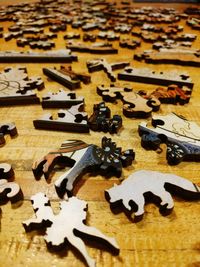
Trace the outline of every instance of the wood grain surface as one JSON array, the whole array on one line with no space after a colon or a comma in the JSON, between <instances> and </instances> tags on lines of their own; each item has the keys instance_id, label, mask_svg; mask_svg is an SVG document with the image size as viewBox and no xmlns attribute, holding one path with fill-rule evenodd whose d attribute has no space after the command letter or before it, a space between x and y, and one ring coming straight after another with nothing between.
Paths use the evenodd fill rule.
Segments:
<instances>
[{"instance_id":1,"label":"wood grain surface","mask_svg":"<svg viewBox=\"0 0 200 267\"><path fill-rule=\"evenodd\" d=\"M120 146L124 149L133 148L136 153L136 158L131 166L124 169L121 179L126 178L131 172L142 169L162 171L176 174L184 177L200 185L200 163L184 162L176 166L168 166L165 155L166 146L163 146L163 151L160 155L153 151L145 151L140 144L140 138L137 131L141 119L128 119L122 115L122 104L119 100L117 104L107 103L113 114L119 114L123 116L123 127L118 134L114 135L91 131L87 134L40 130L35 130L32 121L47 112L39 105L4 107L0 109L0 123L11 121L15 122L19 133L17 138L12 139L6 135L6 145L0 148L0 162L6 162L12 164L15 174L15 179L20 185L24 194L24 201L15 205L8 203L0 206L1 211L0 218L0 266L5 267L11 266L20 267L50 267L60 267L64 266L75 267L85 266L83 259L76 250L71 247L58 253L48 251L42 233L34 232L26 234L21 222L34 216L30 198L36 192L45 192L49 198L56 213L58 209L59 199L55 191L53 183L65 170L58 170L47 183L43 176L39 181L35 181L31 168L33 161L40 158L51 150L58 148L65 139L80 139L88 143L101 144L101 138L105 135L112 138ZM179 266L195 267L200 266L200 201L190 202L174 197L175 207L172 213L165 217L161 216L158 208L153 203L145 206L146 213L142 221L138 223L131 222L123 212L115 215L111 211L104 197L104 190L112 187L114 183L118 183L119 179L112 177L108 180L99 175L85 174L75 187L74 194L78 197L88 202L88 213L87 224L96 227L106 234L115 237L120 247L120 256L115 256L101 246L91 242L86 242L88 251L91 257L95 258L97 267L124 267L143 266L160 267L164 266L171 267ZM156 65L133 61L133 54L148 48L152 45L142 42L142 46L134 50L119 48L118 55L107 55L103 56L110 62L123 61L130 61L131 66L138 67L148 67L156 70L165 71L170 70L187 71L194 82L194 87L190 103L184 106L176 105L162 105L158 113L163 115L173 112L183 115L188 119L197 122L200 126L200 75L199 68L169 65ZM103 71L92 73L92 83L76 90L77 96L85 96L85 108L88 115L92 113L94 103L98 103L103 100L96 92L96 86L103 83L109 85L110 81ZM41 75L44 80L46 88L37 94L41 96L50 91L54 92L63 87L57 83L49 80L42 73L42 67L60 66L60 64L24 64L27 68L29 76ZM74 71L87 71L86 60L102 57L99 55L94 55L83 53L76 53L78 57L78 62L71 64ZM0 44L0 50L13 50L22 51L24 48L17 48L15 39L6 43L2 38ZM131 82L127 83L137 90L145 90L157 88L153 85ZM58 33L56 44L56 49L65 49L64 33ZM186 25L184 19L179 23L184 26L184 33L199 33ZM188 5L182 4L165 4L164 7L174 7L181 10ZM200 48L200 33L192 48ZM0 23L4 28L5 33L8 26L12 25L12 22ZM3 1L0 4L13 4L21 1ZM9 64L0 64L0 71L4 69ZM118 48L118 41L114 41L114 46ZM67 25L67 31L71 31L71 27ZM52 114L56 114L56 110L51 109ZM145 5L136 3L135 7ZM151 6L159 6L162 4L151 4ZM122 81L117 82L121 85L126 83ZM14 63L8 66L16 66Z\"/></svg>"}]
</instances>

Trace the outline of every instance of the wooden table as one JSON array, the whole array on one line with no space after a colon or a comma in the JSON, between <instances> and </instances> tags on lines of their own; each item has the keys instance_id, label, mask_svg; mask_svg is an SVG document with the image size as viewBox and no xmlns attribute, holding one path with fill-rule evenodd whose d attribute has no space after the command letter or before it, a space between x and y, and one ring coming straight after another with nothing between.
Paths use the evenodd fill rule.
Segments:
<instances>
[{"instance_id":1,"label":"wooden table","mask_svg":"<svg viewBox=\"0 0 200 267\"><path fill-rule=\"evenodd\" d=\"M166 161L165 152L167 147L163 146L163 151L160 155L153 151L146 151L141 146L137 128L142 119L129 119L123 116L123 129L116 135L105 134L91 131L87 134L40 130L34 129L33 120L45 113L40 105L31 105L27 106L12 106L0 108L0 122L15 121L19 134L15 140L6 135L6 145L1 148L0 161L12 164L15 172L15 179L20 185L24 194L24 202L12 206L9 202L1 207L0 250L0 266L4 267L11 266L40 267L85 266L84 262L75 249L64 250L59 253L53 253L48 251L42 235L36 232L26 233L21 222L34 216L30 198L36 192L45 192L50 199L53 207L57 213L59 200L54 188L54 182L65 170L60 170L55 173L51 180L47 182L43 177L40 181L35 180L31 169L33 161L38 159L53 149L58 148L65 139L80 139L86 142L100 145L102 136L112 137L123 149L133 148L136 153L136 158L131 166L124 169L121 178L125 178L134 171L145 169L154 170L172 173L182 176L196 183L200 183L200 163L184 162L176 166L169 166ZM82 178L77 185L74 192L76 196L88 202L88 213L87 224L96 227L106 234L115 237L120 247L120 256L114 256L98 247L94 248L91 244L86 242L88 251L91 257L95 258L98 267L103 266L124 266L128 267L137 266L149 266L153 267L170 266L179 266L195 267L200 266L200 225L199 221L200 207L200 201L188 202L174 196L175 204L174 211L166 217L161 216L158 208L153 204L149 204L144 207L146 212L142 221L137 223L131 222L123 212L116 215L112 213L107 202L104 197L104 191L120 181L114 177L106 181L103 176L86 174ZM127 49L119 48L119 55L105 55L108 62L129 60L132 66L139 67L145 66L163 71L176 69L180 71L187 71L195 83L190 103L184 106L176 105L162 105L159 114L163 115L174 112L200 124L200 83L199 68L169 65L154 65L133 61L133 54L151 46L143 42L142 47L132 51ZM85 108L88 115L92 113L94 103L98 103L103 100L96 94L96 86L103 83L109 84L110 82L105 73L101 71L92 74L92 83L88 85L82 85L81 89L76 90L78 96L85 96ZM25 64L30 76L41 75L45 82L45 89L38 95L43 96L47 91L56 91L61 87L58 83L48 80L42 73L42 66L59 66L59 64ZM82 53L77 53L79 61L71 65L75 71L87 71L86 60L100 57L102 56ZM0 50L15 50L20 51L24 49L16 47L15 40L5 42L2 38ZM120 101L116 104L107 103L113 114L122 114L122 105ZM64 33L59 33L56 43L56 49L65 48L65 42L62 37ZM156 86L136 83L129 83L135 89L152 89ZM187 5L179 4L165 4L166 7L172 7L183 9ZM199 34L198 32L184 25L184 32ZM200 49L200 35L192 47ZM15 64L0 64L0 70L8 66L15 66ZM13 4L20 1L4 1L0 4ZM1 23L5 29L13 23L10 22ZM56 110L49 110L55 115ZM156 7L162 4L151 4ZM113 45L118 46L117 40ZM145 5L136 3L137 6Z\"/></svg>"}]
</instances>

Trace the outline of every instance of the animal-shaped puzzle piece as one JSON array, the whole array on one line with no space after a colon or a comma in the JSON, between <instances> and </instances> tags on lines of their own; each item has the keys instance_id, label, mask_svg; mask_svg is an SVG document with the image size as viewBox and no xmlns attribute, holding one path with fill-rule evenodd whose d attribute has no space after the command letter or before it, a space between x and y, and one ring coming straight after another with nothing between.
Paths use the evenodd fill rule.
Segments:
<instances>
[{"instance_id":1,"label":"animal-shaped puzzle piece","mask_svg":"<svg viewBox=\"0 0 200 267\"><path fill-rule=\"evenodd\" d=\"M80 73L73 72L71 66L61 66L59 70L58 70L54 68L43 68L43 73L50 78L61 84L70 89L73 89L80 88L80 83L82 82L85 84L87 84L91 82L91 79L89 75L88 74Z\"/></svg>"},{"instance_id":2,"label":"animal-shaped puzzle piece","mask_svg":"<svg viewBox=\"0 0 200 267\"><path fill-rule=\"evenodd\" d=\"M125 87L125 88L112 85L109 87L104 87L104 85L102 85L97 87L97 93L102 96L104 101L116 102L116 99L120 99L124 102L123 109L123 114L127 117L144 117L142 118L148 117L151 115L152 111L158 111L160 106L160 102L157 98L153 97L146 99L141 96L137 93L132 90L132 88Z\"/></svg>"},{"instance_id":3,"label":"animal-shaped puzzle piece","mask_svg":"<svg viewBox=\"0 0 200 267\"><path fill-rule=\"evenodd\" d=\"M27 71L25 67L9 67L4 69L4 70L0 72L0 106L10 105L25 104L35 103L39 103L39 99L33 91L34 89L38 89L39 90L43 88L44 84L41 78L42 77L28 77Z\"/></svg>"},{"instance_id":4,"label":"animal-shaped puzzle piece","mask_svg":"<svg viewBox=\"0 0 200 267\"><path fill-rule=\"evenodd\" d=\"M4 163L0 163L0 202L9 200L13 203L19 200L19 199L22 195L22 193L20 188L18 184L14 182L8 182L8 179L12 178L14 174L14 172L10 164Z\"/></svg>"},{"instance_id":5,"label":"animal-shaped puzzle piece","mask_svg":"<svg viewBox=\"0 0 200 267\"><path fill-rule=\"evenodd\" d=\"M77 97L75 93L73 92L68 93L61 89L56 93L48 92L47 94L42 97L42 107L45 108L69 108L75 105L80 104L84 104L84 97L80 96L81 97Z\"/></svg>"},{"instance_id":6,"label":"animal-shaped puzzle piece","mask_svg":"<svg viewBox=\"0 0 200 267\"><path fill-rule=\"evenodd\" d=\"M104 175L108 176L110 172L120 177L122 171L122 167L125 167L131 165L133 160L134 160L135 154L131 148L123 152L120 147L117 147L115 142L112 142L111 138L102 137L102 147L97 146L93 144L88 144L80 140L68 140L62 143L60 149L51 152L39 160L33 163L32 169L34 175L38 180L43 173L46 179L47 179L56 164L67 165L73 165L69 170L59 177L59 178L55 183L56 189L59 195L63 195L67 192L72 192L74 184L76 180L80 175L83 171L92 166L94 166L96 171L98 168Z\"/></svg>"},{"instance_id":7,"label":"animal-shaped puzzle piece","mask_svg":"<svg viewBox=\"0 0 200 267\"><path fill-rule=\"evenodd\" d=\"M145 197L151 198L153 200L158 197L160 203L161 211L164 212L168 211L169 212L173 209L174 203L171 194L172 193L179 195L184 198L192 200L196 199L200 199L200 187L188 180L179 176L173 174L154 171L141 170L133 173L119 185L115 185L115 186L105 191L105 196L108 201L112 204L122 202L123 205L129 212L133 211L134 205L137 205L137 208L135 212L136 220L141 220L144 213Z\"/></svg>"},{"instance_id":8,"label":"animal-shaped puzzle piece","mask_svg":"<svg viewBox=\"0 0 200 267\"><path fill-rule=\"evenodd\" d=\"M115 133L121 128L122 124L122 119L120 115L114 115L112 119L111 117L111 113L110 109L107 106L106 107L104 102L100 102L102 103L96 104L94 105L93 109L93 113L88 120L88 123L91 129L95 131L99 131L108 132L112 134Z\"/></svg>"},{"instance_id":9,"label":"animal-shaped puzzle piece","mask_svg":"<svg viewBox=\"0 0 200 267\"><path fill-rule=\"evenodd\" d=\"M200 127L194 122L189 121L183 117L177 115L173 113L163 116L153 116L152 121L152 127L147 126L147 123L145 122L140 123L138 127L139 134L141 137L141 144L145 149L158 150L161 143L165 143L167 146L167 152L166 157L169 164L174 165L178 164L182 161L200 161Z\"/></svg>"},{"instance_id":10,"label":"animal-shaped puzzle piece","mask_svg":"<svg viewBox=\"0 0 200 267\"><path fill-rule=\"evenodd\" d=\"M60 201L60 212L55 215L50 205L50 202L46 195L42 193L38 193L31 197L32 204L37 218L30 219L22 223L26 231L37 230L35 229L45 228L46 230L44 238L47 243L48 247L58 248L63 247L67 245L67 241L81 253L89 267L95 267L95 260L88 255L84 242L81 240L86 236L98 239L99 241L103 241L112 248L114 253L119 255L119 248L117 243L114 238L104 235L101 231L94 227L89 226L85 224L87 213L87 202L74 197L69 198L68 201Z\"/></svg>"},{"instance_id":11,"label":"animal-shaped puzzle piece","mask_svg":"<svg viewBox=\"0 0 200 267\"><path fill-rule=\"evenodd\" d=\"M147 94L148 93L142 90L138 92L142 97L147 98L154 97L158 98L161 103L173 104L177 104L178 103L182 105L183 105L189 102L191 95L192 90L184 85L181 89L181 87L177 85L171 85L166 88L160 87L159 87L153 91Z\"/></svg>"},{"instance_id":12,"label":"animal-shaped puzzle piece","mask_svg":"<svg viewBox=\"0 0 200 267\"><path fill-rule=\"evenodd\" d=\"M194 84L193 83L190 77L187 72L181 73L174 71L162 72L151 70L153 69L145 68L138 68L126 67L123 72L118 74L118 79L120 80L133 81L143 83L147 83L154 84L163 85L167 86L171 84L176 84L180 86L187 86L192 89Z\"/></svg>"},{"instance_id":13,"label":"animal-shaped puzzle piece","mask_svg":"<svg viewBox=\"0 0 200 267\"><path fill-rule=\"evenodd\" d=\"M89 127L87 121L87 113L80 111L82 110L84 105L82 104L78 104L71 107L67 110L62 109L58 111L58 118L53 119L52 114L50 113L44 115L39 119L34 120L33 123L35 128L38 129L58 130L61 131L80 132L85 133L89 132Z\"/></svg>"},{"instance_id":14,"label":"animal-shaped puzzle piece","mask_svg":"<svg viewBox=\"0 0 200 267\"><path fill-rule=\"evenodd\" d=\"M5 144L5 140L4 136L5 134L9 134L12 137L16 137L18 135L17 130L15 123L3 123L5 124L0 124L0 145L4 145Z\"/></svg>"},{"instance_id":15,"label":"animal-shaped puzzle piece","mask_svg":"<svg viewBox=\"0 0 200 267\"><path fill-rule=\"evenodd\" d=\"M92 60L89 60L86 62L89 72L93 72L103 70L105 71L108 77L112 82L116 81L116 77L114 73L113 72L114 70L121 69L127 66L129 66L130 63L128 62L124 62L108 63L106 59L96 59Z\"/></svg>"}]
</instances>

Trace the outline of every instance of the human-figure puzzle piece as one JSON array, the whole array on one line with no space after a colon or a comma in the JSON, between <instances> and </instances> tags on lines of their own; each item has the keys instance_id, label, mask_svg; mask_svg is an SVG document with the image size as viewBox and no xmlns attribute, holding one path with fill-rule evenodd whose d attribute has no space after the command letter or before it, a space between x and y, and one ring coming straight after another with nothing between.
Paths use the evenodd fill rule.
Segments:
<instances>
[{"instance_id":1,"label":"human-figure puzzle piece","mask_svg":"<svg viewBox=\"0 0 200 267\"><path fill-rule=\"evenodd\" d=\"M41 129L56 130L61 131L80 132L85 133L89 132L89 127L87 121L87 113L79 111L83 109L83 104L77 104L66 110L63 109L58 111L58 117L57 119L53 119L52 114L50 113L44 115L39 119L33 121L34 127L37 129Z\"/></svg>"},{"instance_id":2,"label":"human-figure puzzle piece","mask_svg":"<svg viewBox=\"0 0 200 267\"><path fill-rule=\"evenodd\" d=\"M88 67L89 72L93 72L103 70L105 71L109 79L113 82L117 81L116 80L116 77L113 71L118 69L122 69L130 64L129 62L124 62L108 63L106 59L95 59L93 60L88 60L86 64L87 64L87 69Z\"/></svg>"},{"instance_id":3,"label":"human-figure puzzle piece","mask_svg":"<svg viewBox=\"0 0 200 267\"><path fill-rule=\"evenodd\" d=\"M0 124L0 145L4 145L5 144L5 140L4 136L5 134L9 134L12 137L16 137L18 134L17 129L15 123L3 123L5 124Z\"/></svg>"},{"instance_id":4,"label":"human-figure puzzle piece","mask_svg":"<svg viewBox=\"0 0 200 267\"><path fill-rule=\"evenodd\" d=\"M82 96L78 97L76 95L74 92L69 92L71 93L66 92L62 89L61 89L56 93L48 92L47 94L42 97L42 107L45 108L69 108L75 105L80 104L84 104L84 99Z\"/></svg>"},{"instance_id":5,"label":"human-figure puzzle piece","mask_svg":"<svg viewBox=\"0 0 200 267\"><path fill-rule=\"evenodd\" d=\"M107 101L114 102L118 99L120 99L124 102L123 109L123 114L127 117L142 117L144 118L150 116L152 111L158 111L160 106L160 102L156 97L152 96L147 99L144 98L137 93L132 90L132 88L126 87L119 87L112 85L109 87L104 87L104 85L102 85L97 87L97 93L102 96L104 101Z\"/></svg>"},{"instance_id":6,"label":"human-figure puzzle piece","mask_svg":"<svg viewBox=\"0 0 200 267\"><path fill-rule=\"evenodd\" d=\"M3 201L11 200L11 202L16 202L21 196L21 190L18 184L14 182L8 182L8 179L12 178L14 174L14 172L10 164L4 163L0 163L0 202Z\"/></svg>"},{"instance_id":7,"label":"human-figure puzzle piece","mask_svg":"<svg viewBox=\"0 0 200 267\"><path fill-rule=\"evenodd\" d=\"M56 164L62 165L73 165L69 170L59 177L55 184L56 189L59 195L63 196L66 192L70 193L73 189L74 184L78 177L86 170L90 167L95 167L95 170L99 170L103 172L107 177L110 171L117 176L120 177L122 171L122 167L125 167L131 165L133 160L134 160L135 154L132 149L127 150L122 152L121 148L116 146L116 143L109 138L103 137L102 140L102 147L99 147L93 144L88 144L80 140L68 140L62 143L60 149L53 151L49 153L38 161L34 162L32 167L33 173L36 179L40 178L43 173L47 180L51 172Z\"/></svg>"},{"instance_id":8,"label":"human-figure puzzle piece","mask_svg":"<svg viewBox=\"0 0 200 267\"><path fill-rule=\"evenodd\" d=\"M75 197L68 198L68 201L64 201L60 202L60 210L59 214L54 214L50 205L49 199L42 193L38 193L31 197L32 204L36 215L36 219L31 219L23 222L23 225L26 231L28 231L41 228L41 227L46 228L46 232L44 238L48 245L52 247L61 247L66 245L66 240L81 253L89 267L95 267L95 260L88 255L84 242L82 240L81 234L87 235L87 236L100 239L107 243L116 252L114 253L119 253L119 248L117 243L114 238L109 237L105 235L100 231L97 228L86 225L85 223L87 212L87 204L86 202Z\"/></svg>"},{"instance_id":9,"label":"human-figure puzzle piece","mask_svg":"<svg viewBox=\"0 0 200 267\"><path fill-rule=\"evenodd\" d=\"M167 146L167 151L166 156L167 160L170 165L174 165L178 164L182 161L200 161L200 128L195 122L189 121L183 117L179 116L174 113L163 116L153 116L152 121L152 126L144 122L140 123L138 129L139 134L141 137L141 144L145 149L152 150L156 150L160 148L160 143L165 143Z\"/></svg>"},{"instance_id":10,"label":"human-figure puzzle piece","mask_svg":"<svg viewBox=\"0 0 200 267\"><path fill-rule=\"evenodd\" d=\"M150 194L151 199L158 197L160 201L161 211L169 211L173 209L174 203L172 198L171 193L175 193L179 195L184 198L192 200L196 199L200 199L200 187L188 180L176 175L167 173L163 173L155 171L140 170L133 173L119 185L115 185L115 186L105 191L105 195L107 200L109 201L111 205L118 202L122 202L123 206L129 211L133 211L133 203L137 205L137 210L135 213L135 215L138 220L142 219L144 213L145 197Z\"/></svg>"}]
</instances>

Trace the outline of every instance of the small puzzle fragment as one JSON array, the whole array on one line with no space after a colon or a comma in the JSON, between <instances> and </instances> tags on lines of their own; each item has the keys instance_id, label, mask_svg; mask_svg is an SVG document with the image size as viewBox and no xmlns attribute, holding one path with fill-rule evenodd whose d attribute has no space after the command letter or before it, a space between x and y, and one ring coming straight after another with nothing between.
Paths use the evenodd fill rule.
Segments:
<instances>
[{"instance_id":1,"label":"small puzzle fragment","mask_svg":"<svg viewBox=\"0 0 200 267\"><path fill-rule=\"evenodd\" d=\"M122 80L138 82L143 83L147 83L154 84L163 85L167 86L171 84L176 84L182 87L182 86L186 86L192 89L194 84L193 83L188 73L180 73L176 71L161 72L152 70L153 69L145 68L136 68L128 67L124 69L124 71L118 74L118 79Z\"/></svg>"},{"instance_id":2,"label":"small puzzle fragment","mask_svg":"<svg viewBox=\"0 0 200 267\"><path fill-rule=\"evenodd\" d=\"M108 132L112 134L118 132L122 125L122 120L121 116L117 115L114 115L111 119L111 113L110 109L106 106L104 102L100 102L102 103L96 104L94 105L93 109L93 113L88 120L88 123L90 127L93 131L99 131Z\"/></svg>"},{"instance_id":3,"label":"small puzzle fragment","mask_svg":"<svg viewBox=\"0 0 200 267\"><path fill-rule=\"evenodd\" d=\"M74 72L71 67L72 66L61 66L59 70L58 70L54 68L43 68L43 73L50 78L61 84L70 89L75 89L80 88L80 85L82 81L85 84L87 84L91 82L91 79L89 75L87 74Z\"/></svg>"},{"instance_id":4,"label":"small puzzle fragment","mask_svg":"<svg viewBox=\"0 0 200 267\"><path fill-rule=\"evenodd\" d=\"M4 145L6 141L5 140L4 136L5 134L9 134L11 137L12 138L17 136L18 134L17 129L15 123L3 123L5 124L0 124L0 145Z\"/></svg>"},{"instance_id":5,"label":"small puzzle fragment","mask_svg":"<svg viewBox=\"0 0 200 267\"><path fill-rule=\"evenodd\" d=\"M36 230L41 228L46 230L44 238L46 242L49 247L58 248L66 247L67 243L68 242L80 252L89 267L95 267L95 260L88 255L85 245L82 239L86 237L95 238L99 241L103 241L112 249L115 254L119 254L119 248L117 243L114 238L109 237L105 235L100 231L97 228L89 226L85 224L87 213L87 202L74 197L69 198L67 202L66 200L60 202L60 210L58 214L54 214L49 201L45 194L41 193L37 193L31 197L32 204L37 218L30 219L22 223L26 231Z\"/></svg>"},{"instance_id":6,"label":"small puzzle fragment","mask_svg":"<svg viewBox=\"0 0 200 267\"><path fill-rule=\"evenodd\" d=\"M56 93L48 92L47 94L42 97L42 107L45 108L70 108L75 105L80 104L84 104L84 97L80 96L81 97L77 97L75 93L73 92L68 93L61 89Z\"/></svg>"},{"instance_id":7,"label":"small puzzle fragment","mask_svg":"<svg viewBox=\"0 0 200 267\"><path fill-rule=\"evenodd\" d=\"M200 65L200 50L181 48L162 48L158 50L160 51L149 50L139 54L134 55L134 59L139 60L139 61L143 60L147 63L160 64L173 64L189 66L194 66L199 67Z\"/></svg>"},{"instance_id":8,"label":"small puzzle fragment","mask_svg":"<svg viewBox=\"0 0 200 267\"><path fill-rule=\"evenodd\" d=\"M118 87L114 85L113 85L106 87L103 85L97 87L97 93L102 96L103 100L105 101L114 102L118 99L121 99L123 103L123 113L125 116L130 118L135 117L145 118L150 116L153 110L154 111L158 111L160 107L160 102L156 97L152 96L146 99L137 93L132 90L132 88L126 87Z\"/></svg>"},{"instance_id":9,"label":"small puzzle fragment","mask_svg":"<svg viewBox=\"0 0 200 267\"><path fill-rule=\"evenodd\" d=\"M172 193L182 197L188 200L200 199L200 187L188 180L179 176L173 174L154 171L141 170L133 173L119 185L115 185L115 186L105 191L106 199L110 202L111 206L117 205L121 202L125 209L130 212L134 212L136 221L141 220L145 211L144 210L145 200L146 198L150 199L154 202L159 200L160 207L160 211L164 213L168 213L174 208L174 203L171 195Z\"/></svg>"},{"instance_id":10,"label":"small puzzle fragment","mask_svg":"<svg viewBox=\"0 0 200 267\"><path fill-rule=\"evenodd\" d=\"M89 72L93 72L103 70L105 71L109 79L113 82L117 81L116 80L116 76L113 72L113 71L118 69L122 69L130 64L129 62L124 62L108 63L106 59L95 59L93 60L89 60L86 62Z\"/></svg>"},{"instance_id":11,"label":"small puzzle fragment","mask_svg":"<svg viewBox=\"0 0 200 267\"><path fill-rule=\"evenodd\" d=\"M60 131L78 132L83 133L88 133L89 131L89 127L87 121L87 113L80 111L82 110L84 105L83 104L79 104L73 106L67 110L63 109L58 111L58 118L53 118L51 113L46 114L44 115L39 119L33 121L34 127L37 129L55 130Z\"/></svg>"},{"instance_id":12,"label":"small puzzle fragment","mask_svg":"<svg viewBox=\"0 0 200 267\"><path fill-rule=\"evenodd\" d=\"M8 180L14 176L14 172L10 164L4 163L0 163L0 202L3 202L9 200L13 203L17 201L22 197L22 193L20 188L18 184L14 182L8 182Z\"/></svg>"},{"instance_id":13,"label":"small puzzle fragment","mask_svg":"<svg viewBox=\"0 0 200 267\"><path fill-rule=\"evenodd\" d=\"M9 67L11 68L6 68L2 71L0 73L0 106L11 105L40 103L39 99L33 90L36 89L40 90L44 87L44 83L41 78L42 77L33 77L29 78L27 73L27 69L24 67Z\"/></svg>"},{"instance_id":14,"label":"small puzzle fragment","mask_svg":"<svg viewBox=\"0 0 200 267\"><path fill-rule=\"evenodd\" d=\"M111 44L107 43L97 43L90 45L85 44L85 43L70 41L68 41L66 45L66 47L72 51L82 52L96 54L117 54L118 52L119 51L115 48L113 48Z\"/></svg>"},{"instance_id":15,"label":"small puzzle fragment","mask_svg":"<svg viewBox=\"0 0 200 267\"><path fill-rule=\"evenodd\" d=\"M146 93L148 92L142 90L138 92L141 96L148 99L152 97L154 97L158 98L161 103L170 104L178 104L178 103L182 105L189 103L192 91L191 89L185 86L181 87L177 85L169 85L167 88L159 87L153 91L149 93Z\"/></svg>"},{"instance_id":16,"label":"small puzzle fragment","mask_svg":"<svg viewBox=\"0 0 200 267\"><path fill-rule=\"evenodd\" d=\"M152 126L148 126L145 122L140 123L138 130L141 137L141 144L145 149L154 150L159 149L161 143L165 143L167 146L167 150L166 157L169 165L174 165L178 164L182 161L200 161L200 127L194 122L189 121L183 117L173 113L165 116L153 116L152 121Z\"/></svg>"}]
</instances>

